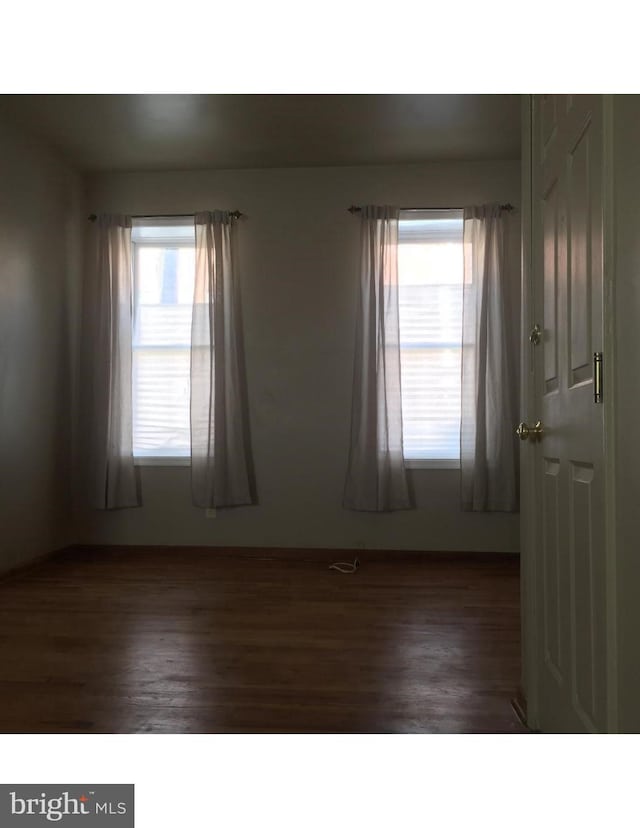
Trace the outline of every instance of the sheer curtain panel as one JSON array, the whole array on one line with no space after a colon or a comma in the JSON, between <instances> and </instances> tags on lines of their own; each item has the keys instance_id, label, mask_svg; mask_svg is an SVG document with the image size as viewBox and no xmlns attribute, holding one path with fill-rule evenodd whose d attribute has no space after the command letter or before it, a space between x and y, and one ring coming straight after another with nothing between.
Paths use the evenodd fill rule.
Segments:
<instances>
[{"instance_id":1,"label":"sheer curtain panel","mask_svg":"<svg viewBox=\"0 0 640 828\"><path fill-rule=\"evenodd\" d=\"M192 497L195 505L201 508L214 508L247 505L256 501L252 481L247 405L244 382L238 288L234 274L232 256L232 231L233 219L226 210L195 214L196 267L191 339L191 461Z\"/></svg>"},{"instance_id":2,"label":"sheer curtain panel","mask_svg":"<svg viewBox=\"0 0 640 828\"><path fill-rule=\"evenodd\" d=\"M84 456L92 503L96 508L107 509L141 506L141 496L133 458L132 437L132 300L131 217L102 215L98 217L90 230L90 263L85 284L83 352L84 356L84 382L88 419L87 428L80 424L81 430L85 433L87 450Z\"/></svg>"},{"instance_id":3,"label":"sheer curtain panel","mask_svg":"<svg viewBox=\"0 0 640 828\"><path fill-rule=\"evenodd\" d=\"M350 452L343 504L346 509L380 512L411 508L403 456L398 281L398 226L399 212L397 208L368 206L361 209L361 253L357 307Z\"/></svg>"},{"instance_id":4,"label":"sheer curtain panel","mask_svg":"<svg viewBox=\"0 0 640 828\"><path fill-rule=\"evenodd\" d=\"M466 208L464 212L464 270L461 437L461 497L463 509L469 511L518 511L517 448L514 432L517 408L513 344L509 336L506 259L503 210L497 205Z\"/></svg>"}]
</instances>

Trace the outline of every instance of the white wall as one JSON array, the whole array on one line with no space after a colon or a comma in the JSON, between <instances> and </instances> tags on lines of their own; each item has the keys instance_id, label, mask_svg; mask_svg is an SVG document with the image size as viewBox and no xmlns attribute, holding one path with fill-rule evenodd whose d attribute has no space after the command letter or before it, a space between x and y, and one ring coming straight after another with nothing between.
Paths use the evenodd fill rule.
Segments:
<instances>
[{"instance_id":1,"label":"white wall","mask_svg":"<svg viewBox=\"0 0 640 828\"><path fill-rule=\"evenodd\" d=\"M210 545L518 551L518 515L462 513L458 506L458 472L449 470L412 471L417 510L384 516L349 512L341 508L349 436L359 224L345 209L351 204L392 203L402 206L456 207L491 201L519 203L520 166L518 161L369 167L119 174L98 174L88 179L88 206L91 212L126 212L134 214L184 213L213 208L241 209L249 217L238 224L238 272L241 280L251 427L260 505L218 512L217 520L209 520L190 504L188 468L145 468L142 472L144 507L110 513L85 512L81 523L80 541L85 543ZM513 315L519 325L519 217L511 218Z\"/></svg>"},{"instance_id":2,"label":"white wall","mask_svg":"<svg viewBox=\"0 0 640 828\"><path fill-rule=\"evenodd\" d=\"M71 361L80 260L82 191L79 177L28 136L6 125L0 112L0 462L0 572L71 543L74 539L71 517Z\"/></svg>"}]
</instances>

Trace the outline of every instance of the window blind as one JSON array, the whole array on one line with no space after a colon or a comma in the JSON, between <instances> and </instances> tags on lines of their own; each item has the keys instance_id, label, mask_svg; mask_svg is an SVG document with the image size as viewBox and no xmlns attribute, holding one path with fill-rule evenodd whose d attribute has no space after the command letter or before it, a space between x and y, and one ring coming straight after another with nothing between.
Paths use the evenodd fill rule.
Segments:
<instances>
[{"instance_id":1,"label":"window blind","mask_svg":"<svg viewBox=\"0 0 640 828\"><path fill-rule=\"evenodd\" d=\"M459 459L463 274L463 211L409 211L400 213L398 263L403 430L404 454L406 460L441 460L454 461Z\"/></svg>"},{"instance_id":2,"label":"window blind","mask_svg":"<svg viewBox=\"0 0 640 828\"><path fill-rule=\"evenodd\" d=\"M134 302L133 359L132 373L133 395L133 433L134 455L140 457L181 457L190 455L190 366L191 322L195 268L195 232L192 218L180 219L148 219L136 220L132 229Z\"/></svg>"}]
</instances>

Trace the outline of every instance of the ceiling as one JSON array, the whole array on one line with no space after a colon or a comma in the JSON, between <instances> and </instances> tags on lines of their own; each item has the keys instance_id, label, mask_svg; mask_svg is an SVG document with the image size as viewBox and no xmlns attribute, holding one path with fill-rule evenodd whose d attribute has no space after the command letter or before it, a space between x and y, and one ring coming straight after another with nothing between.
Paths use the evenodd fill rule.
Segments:
<instances>
[{"instance_id":1,"label":"ceiling","mask_svg":"<svg viewBox=\"0 0 640 828\"><path fill-rule=\"evenodd\" d=\"M520 158L520 99L515 95L184 95L0 95L0 108L51 145L74 166L84 171L278 167L410 163L439 160Z\"/></svg>"}]
</instances>

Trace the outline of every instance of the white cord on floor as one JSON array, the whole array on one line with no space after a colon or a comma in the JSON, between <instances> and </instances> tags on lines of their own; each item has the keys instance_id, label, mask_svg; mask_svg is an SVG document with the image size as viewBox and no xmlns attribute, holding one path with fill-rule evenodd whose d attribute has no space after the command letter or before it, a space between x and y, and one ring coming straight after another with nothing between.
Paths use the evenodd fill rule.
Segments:
<instances>
[{"instance_id":1,"label":"white cord on floor","mask_svg":"<svg viewBox=\"0 0 640 828\"><path fill-rule=\"evenodd\" d=\"M352 563L344 562L336 562L329 565L329 569L333 569L343 574L352 574L356 572L360 564L359 559L356 557Z\"/></svg>"}]
</instances>

